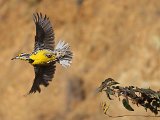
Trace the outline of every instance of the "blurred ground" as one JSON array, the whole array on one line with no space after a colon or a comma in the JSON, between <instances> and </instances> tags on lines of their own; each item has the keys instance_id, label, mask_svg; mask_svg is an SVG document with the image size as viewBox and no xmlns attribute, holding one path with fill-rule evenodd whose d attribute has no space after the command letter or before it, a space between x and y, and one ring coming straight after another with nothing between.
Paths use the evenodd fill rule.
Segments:
<instances>
[{"instance_id":1,"label":"blurred ground","mask_svg":"<svg viewBox=\"0 0 160 120\"><path fill-rule=\"evenodd\" d=\"M95 95L95 90L105 78L111 77L124 85L135 85L141 87L151 87L152 89L159 90L160 72L160 2L157 0L129 0L124 1L120 0L57 0L0 0L0 51L1 49L0 68L0 120L101 120L110 119L104 115L100 107L100 102L104 100L104 95ZM32 19L32 14L35 12L41 12L48 15L54 27L55 33L55 41L62 39L69 42L74 52L74 57L72 66L67 69L63 69L58 63L55 77L48 88L42 88L41 94L36 94L25 97L23 95L28 92L32 84L34 76L34 72L32 66L22 61L11 61L10 59L19 52L31 52L33 48L35 31L34 23ZM129 112L117 101L113 101L108 113L112 115L135 114L152 114L149 112L146 113L144 109L135 107L135 112ZM126 117L122 118L117 118L117 120L125 120L129 119L133 120L138 119L135 117ZM139 117L139 119L146 120L147 118ZM148 118L148 119L156 120L158 118Z\"/></svg>"}]
</instances>

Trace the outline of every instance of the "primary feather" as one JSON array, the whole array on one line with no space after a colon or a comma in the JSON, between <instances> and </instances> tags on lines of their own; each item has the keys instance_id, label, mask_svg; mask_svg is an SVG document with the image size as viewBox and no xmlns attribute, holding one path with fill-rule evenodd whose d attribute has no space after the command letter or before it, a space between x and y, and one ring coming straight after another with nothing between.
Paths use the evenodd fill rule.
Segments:
<instances>
[{"instance_id":1,"label":"primary feather","mask_svg":"<svg viewBox=\"0 0 160 120\"><path fill-rule=\"evenodd\" d=\"M51 24L49 19L45 14L44 18L40 12L40 14L36 13L37 14L33 14L33 19L35 23L36 27L36 30L35 43L34 51L36 51L40 49L47 49L54 50L54 32Z\"/></svg>"},{"instance_id":2,"label":"primary feather","mask_svg":"<svg viewBox=\"0 0 160 120\"><path fill-rule=\"evenodd\" d=\"M51 81L55 72L55 69L56 67L53 63L52 65L46 66L35 66L34 68L35 74L35 78L32 86L30 92L29 90L29 94L33 93L37 92L35 91L41 92L40 85L44 85L46 88L49 84L49 81Z\"/></svg>"}]
</instances>

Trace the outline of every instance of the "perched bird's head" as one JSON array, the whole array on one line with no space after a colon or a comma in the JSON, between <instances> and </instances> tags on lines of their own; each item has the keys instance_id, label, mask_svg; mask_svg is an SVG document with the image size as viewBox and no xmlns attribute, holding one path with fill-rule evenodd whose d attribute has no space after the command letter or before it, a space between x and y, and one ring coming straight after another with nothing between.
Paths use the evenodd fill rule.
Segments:
<instances>
[{"instance_id":1,"label":"perched bird's head","mask_svg":"<svg viewBox=\"0 0 160 120\"><path fill-rule=\"evenodd\" d=\"M21 53L15 57L14 57L10 60L18 59L26 61L29 61L29 58L30 54L25 53Z\"/></svg>"}]
</instances>

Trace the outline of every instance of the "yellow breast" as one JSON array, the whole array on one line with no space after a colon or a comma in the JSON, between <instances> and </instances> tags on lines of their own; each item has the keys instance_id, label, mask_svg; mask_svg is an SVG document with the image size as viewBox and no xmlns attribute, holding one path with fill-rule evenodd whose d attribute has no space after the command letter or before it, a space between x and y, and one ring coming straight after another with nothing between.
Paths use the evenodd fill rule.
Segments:
<instances>
[{"instance_id":1,"label":"yellow breast","mask_svg":"<svg viewBox=\"0 0 160 120\"><path fill-rule=\"evenodd\" d=\"M51 51L47 50L40 50L36 51L36 53L31 54L30 59L34 60L35 61L31 64L36 65L40 65L47 64L52 61L55 61L56 57ZM47 53L48 54L52 55L49 57L47 57Z\"/></svg>"}]
</instances>

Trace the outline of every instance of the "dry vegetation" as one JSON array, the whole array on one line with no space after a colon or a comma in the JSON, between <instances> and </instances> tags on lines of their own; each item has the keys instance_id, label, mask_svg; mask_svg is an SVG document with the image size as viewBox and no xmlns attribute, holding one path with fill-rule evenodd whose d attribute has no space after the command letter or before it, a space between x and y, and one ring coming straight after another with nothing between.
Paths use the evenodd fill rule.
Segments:
<instances>
[{"instance_id":1,"label":"dry vegetation","mask_svg":"<svg viewBox=\"0 0 160 120\"><path fill-rule=\"evenodd\" d=\"M126 86L124 87L119 85L119 83L114 80L115 79L109 78L104 81L103 81L101 85L97 90L97 92L102 92L103 90L106 94L109 100L115 100L111 97L118 97L119 101L122 100L122 103L125 108L129 111L134 111L134 110L131 105L131 103L137 105L137 107L142 106L146 111L149 110L156 115L154 116L156 117L160 117L160 116L157 116L160 110L160 91L155 91L150 88L140 88L136 86ZM106 115L109 108L110 105L105 104L101 104L104 106L102 106L103 110ZM135 114L134 116L136 116ZM141 116L143 116L142 114Z\"/></svg>"},{"instance_id":2,"label":"dry vegetation","mask_svg":"<svg viewBox=\"0 0 160 120\"><path fill-rule=\"evenodd\" d=\"M95 90L105 78L112 77L123 85L125 86L132 85L144 88L149 86L153 89L159 91L160 71L160 2L157 0L126 0L125 2L121 0L39 0L0 0L0 48L1 52L0 65L0 98L0 120L106 120L108 117L104 115L99 105L101 101L106 99L104 95L95 95ZM34 44L35 27L32 18L32 14L35 12L41 12L49 16L55 30L55 39L56 43L59 39L63 39L70 44L74 53L73 65L68 69L63 69L59 64L57 67L55 78L48 88L43 88L41 94L36 94L25 97L23 95L28 92L32 84L34 75L32 66L22 61L12 61L10 60L13 56L21 51L27 52L31 52ZM117 102L112 102L108 113L114 115L129 114L133 114L124 109L122 105ZM139 108L133 113L138 115L139 113L147 115L152 113ZM118 119L134 120L138 118L135 117L126 117ZM151 119L141 117L140 119L142 120ZM152 118L152 120L156 120L158 118ZM111 109L116 107L116 109Z\"/></svg>"}]
</instances>

